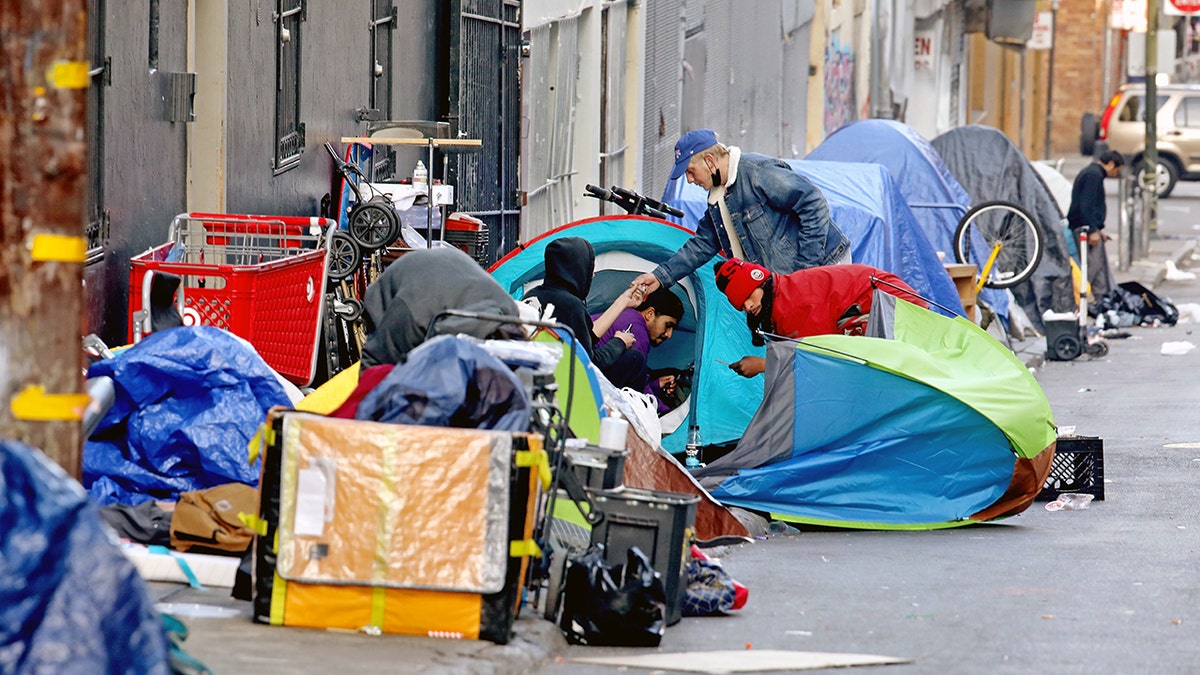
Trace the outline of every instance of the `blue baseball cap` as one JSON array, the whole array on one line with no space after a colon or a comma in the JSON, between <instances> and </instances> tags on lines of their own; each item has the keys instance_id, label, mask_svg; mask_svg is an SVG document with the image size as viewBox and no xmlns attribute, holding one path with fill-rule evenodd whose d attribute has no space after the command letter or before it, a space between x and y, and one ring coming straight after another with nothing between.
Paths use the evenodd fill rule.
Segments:
<instances>
[{"instance_id":1,"label":"blue baseball cap","mask_svg":"<svg viewBox=\"0 0 1200 675\"><path fill-rule=\"evenodd\" d=\"M710 129L699 129L688 132L680 138L675 147L675 163L670 178L676 179L684 175L692 156L717 144L716 134Z\"/></svg>"}]
</instances>

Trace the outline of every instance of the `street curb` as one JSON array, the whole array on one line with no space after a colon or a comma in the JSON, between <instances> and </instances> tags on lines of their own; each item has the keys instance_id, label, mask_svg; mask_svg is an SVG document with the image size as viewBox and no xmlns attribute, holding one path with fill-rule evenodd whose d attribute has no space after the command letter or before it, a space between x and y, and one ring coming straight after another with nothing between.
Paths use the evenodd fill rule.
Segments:
<instances>
[{"instance_id":1,"label":"street curb","mask_svg":"<svg viewBox=\"0 0 1200 675\"><path fill-rule=\"evenodd\" d=\"M1166 259L1173 263L1177 269L1182 269L1190 265L1185 265L1185 261L1190 261L1198 245L1196 240L1188 240L1181 245ZM1148 285L1151 289L1156 288L1166 279L1167 269L1165 262L1159 264L1154 272L1153 278Z\"/></svg>"}]
</instances>

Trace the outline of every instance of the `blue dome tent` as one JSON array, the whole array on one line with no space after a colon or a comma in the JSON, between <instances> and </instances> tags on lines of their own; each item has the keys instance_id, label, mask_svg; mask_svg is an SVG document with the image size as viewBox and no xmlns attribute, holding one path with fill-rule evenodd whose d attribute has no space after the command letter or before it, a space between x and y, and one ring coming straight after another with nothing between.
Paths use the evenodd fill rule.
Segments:
<instances>
[{"instance_id":1,"label":"blue dome tent","mask_svg":"<svg viewBox=\"0 0 1200 675\"><path fill-rule=\"evenodd\" d=\"M806 156L806 160L814 160L879 164L887 169L912 213L917 224L937 251L944 252L948 261L953 261L953 238L958 224L972 204L971 196L955 177L932 144L912 128L894 120L868 119L850 123L836 130ZM980 297L1000 316L1007 318L1008 296L1002 291L984 289Z\"/></svg>"}]
</instances>

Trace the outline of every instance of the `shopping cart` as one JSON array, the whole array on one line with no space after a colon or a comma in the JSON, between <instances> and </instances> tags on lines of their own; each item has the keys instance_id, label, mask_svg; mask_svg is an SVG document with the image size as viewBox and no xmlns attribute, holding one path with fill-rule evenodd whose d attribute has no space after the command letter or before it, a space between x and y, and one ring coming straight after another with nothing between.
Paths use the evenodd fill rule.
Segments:
<instances>
[{"instance_id":1,"label":"shopping cart","mask_svg":"<svg viewBox=\"0 0 1200 675\"><path fill-rule=\"evenodd\" d=\"M150 332L150 292L155 274L170 274L181 278L176 304L186 326L205 325L223 328L249 341L268 365L294 384L307 385L315 380L322 335L322 316L326 302L326 287L330 258L327 244L336 228L336 222L325 218L230 214L181 213L170 224L168 242L131 259L129 338L135 343Z\"/></svg>"}]
</instances>

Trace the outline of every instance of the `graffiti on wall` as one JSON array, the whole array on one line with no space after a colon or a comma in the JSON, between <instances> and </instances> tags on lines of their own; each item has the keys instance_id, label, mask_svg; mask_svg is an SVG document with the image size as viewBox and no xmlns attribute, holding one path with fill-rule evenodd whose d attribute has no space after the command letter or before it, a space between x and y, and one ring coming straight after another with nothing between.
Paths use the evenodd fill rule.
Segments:
<instances>
[{"instance_id":1,"label":"graffiti on wall","mask_svg":"<svg viewBox=\"0 0 1200 675\"><path fill-rule=\"evenodd\" d=\"M855 60L853 51L849 45L842 43L835 38L830 40L825 52L824 75L824 127L826 136L847 123L857 120L857 107L855 102L854 79L854 70Z\"/></svg>"}]
</instances>

